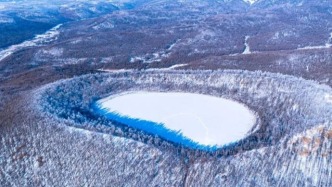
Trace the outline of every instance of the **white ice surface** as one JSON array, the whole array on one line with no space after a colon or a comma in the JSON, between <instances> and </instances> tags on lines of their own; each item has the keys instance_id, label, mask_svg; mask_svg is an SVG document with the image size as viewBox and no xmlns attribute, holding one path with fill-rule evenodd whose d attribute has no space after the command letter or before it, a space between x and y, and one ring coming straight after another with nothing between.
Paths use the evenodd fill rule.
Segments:
<instances>
[{"instance_id":1,"label":"white ice surface","mask_svg":"<svg viewBox=\"0 0 332 187\"><path fill-rule=\"evenodd\" d=\"M219 146L238 141L246 136L256 122L256 116L246 106L234 101L222 98L199 94L170 92L166 93L152 92L134 92L113 96L115 95L103 99L98 102L101 108L105 109L109 112L117 113L124 116L130 116L130 118L142 119L163 124L167 128L172 130L179 131L186 137L202 145L212 146L215 145Z\"/></svg>"}]
</instances>

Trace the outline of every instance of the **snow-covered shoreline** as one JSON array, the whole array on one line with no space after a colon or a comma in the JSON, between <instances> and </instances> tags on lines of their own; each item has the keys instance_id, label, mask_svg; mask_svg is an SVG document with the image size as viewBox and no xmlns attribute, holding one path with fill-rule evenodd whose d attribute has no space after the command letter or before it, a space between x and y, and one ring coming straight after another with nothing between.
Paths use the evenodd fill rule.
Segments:
<instances>
[{"instance_id":1,"label":"snow-covered shoreline","mask_svg":"<svg viewBox=\"0 0 332 187\"><path fill-rule=\"evenodd\" d=\"M77 123L77 127L91 129L133 139L139 141L157 146L178 149L187 148L191 149L212 151L205 146L197 147L198 144L183 136L177 136L181 141L175 141L159 136L152 132L148 132L128 125L128 120L136 125L140 125L135 118L123 118L119 115L105 111L95 105L97 101L108 96L112 97L131 92L179 92L210 95L216 97L228 99L242 103L253 111L258 120L244 138L220 147L214 147L213 152L223 155L233 154L241 150L249 150L263 146L274 145L282 139L300 133L305 129L312 127L331 119L331 106L326 95L331 95L331 87L320 85L316 82L279 74L230 70L224 71L176 71L137 71L106 73L83 76L54 83L44 90L39 92L38 101L40 110L44 111L58 119L65 119ZM145 120L147 128L156 128L158 124ZM164 132L169 133L168 128L160 127ZM178 143L184 140L186 144Z\"/></svg>"}]
</instances>

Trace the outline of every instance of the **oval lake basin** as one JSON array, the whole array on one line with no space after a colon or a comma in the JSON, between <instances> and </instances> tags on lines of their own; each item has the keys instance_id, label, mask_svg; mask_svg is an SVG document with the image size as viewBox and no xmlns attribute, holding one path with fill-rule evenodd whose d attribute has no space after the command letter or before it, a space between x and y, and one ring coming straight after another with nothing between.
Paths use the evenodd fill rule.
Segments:
<instances>
[{"instance_id":1,"label":"oval lake basin","mask_svg":"<svg viewBox=\"0 0 332 187\"><path fill-rule=\"evenodd\" d=\"M149 133L155 134L167 140L193 148L210 149L233 143L246 137L255 124L257 118L252 111L244 105L235 101L208 95L179 92L130 92L117 95L113 95L96 102L97 106L102 113L110 119Z\"/></svg>"}]
</instances>

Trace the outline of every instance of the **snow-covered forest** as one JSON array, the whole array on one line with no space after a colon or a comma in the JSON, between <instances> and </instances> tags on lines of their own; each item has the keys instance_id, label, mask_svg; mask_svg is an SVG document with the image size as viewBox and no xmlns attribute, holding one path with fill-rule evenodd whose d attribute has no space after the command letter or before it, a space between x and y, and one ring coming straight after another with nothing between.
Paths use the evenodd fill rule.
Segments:
<instances>
[{"instance_id":1,"label":"snow-covered forest","mask_svg":"<svg viewBox=\"0 0 332 187\"><path fill-rule=\"evenodd\" d=\"M0 186L102 186L250 186L273 187L277 186L332 187L332 5L330 1L298 0L114 0L75 1L63 0L43 1L39 0L0 0ZM150 120L131 118L140 121L144 129L103 111L96 103L104 98L111 98L128 93L186 93L231 101L242 106L253 114L255 120L245 131L245 135L217 146L205 148L197 146L198 139L204 137L199 134L196 140L179 131L179 126L201 133L199 129L190 129L191 121L174 125L177 127L159 129ZM221 139L226 131L218 127L213 134ZM214 107L204 106L204 113L210 114ZM175 138L169 138L162 133L173 133ZM125 106L131 107L134 102L126 101ZM154 116L161 111L148 111ZM177 105L170 108L182 109Z\"/></svg>"},{"instance_id":2,"label":"snow-covered forest","mask_svg":"<svg viewBox=\"0 0 332 187\"><path fill-rule=\"evenodd\" d=\"M39 99L42 110L60 118L71 120L77 122L77 126L82 126L82 124L90 124L94 126L99 123L103 123L111 129L113 133L145 142L149 139L143 132L139 132L143 137L139 137L136 133L130 133L137 130L116 124L104 118L95 114L92 106L95 101L106 96L129 91L181 91L206 94L235 100L245 104L251 109L256 112L259 118L255 127L256 131L245 139L230 146L232 151L250 150L254 148L277 144L281 139L291 137L295 134L303 132L306 129L322 124L326 124L331 122L332 111L331 104L327 98L332 92L328 86L320 85L315 82L284 75L259 72L237 71L154 71L140 72L130 71L110 74L88 75L52 84L41 89ZM226 149L226 154L230 154L226 148L221 150L218 154L223 155Z\"/></svg>"},{"instance_id":3,"label":"snow-covered forest","mask_svg":"<svg viewBox=\"0 0 332 187\"><path fill-rule=\"evenodd\" d=\"M46 180L57 185L78 185L80 180L91 181L92 178L107 178L92 183L99 185L115 184L142 185L147 183L152 184L177 186L182 185L203 185L207 184L231 186L238 185L281 186L285 185L330 186L331 167L321 167L327 163L331 163L330 151L331 143L331 103L328 96L332 93L331 87L320 85L316 82L279 74L229 70L224 71L129 71L86 75L53 83L31 92L30 96L14 102L14 107L24 106L24 110L16 115L28 115L23 125L19 126L16 131L18 135L14 139L2 138L15 142L16 147L7 147L7 142L2 142L7 154L13 154L13 160L2 160L0 164L5 168L2 172L6 179L4 185L17 184L47 184ZM231 99L244 103L259 115L259 122L254 132L242 141L220 148L216 153L190 149L164 140L156 136L129 128L122 124L116 124L101 116L95 116L90 103L109 95L134 90L157 91L182 91L207 94ZM27 175L37 177L31 181L17 179L24 167ZM80 170L73 175L67 174L74 171L71 165L79 165ZM23 165L8 167L17 160ZM67 176L76 177L71 180L58 180ZM108 164L103 164L100 160L114 160ZM52 147L60 147L55 153ZM25 132L29 132L29 136L25 138ZM89 162L91 156L96 161ZM95 143L87 145L92 139ZM48 143L41 143L45 139ZM51 171L54 175L47 175ZM110 157L119 158L115 160Z\"/></svg>"}]
</instances>

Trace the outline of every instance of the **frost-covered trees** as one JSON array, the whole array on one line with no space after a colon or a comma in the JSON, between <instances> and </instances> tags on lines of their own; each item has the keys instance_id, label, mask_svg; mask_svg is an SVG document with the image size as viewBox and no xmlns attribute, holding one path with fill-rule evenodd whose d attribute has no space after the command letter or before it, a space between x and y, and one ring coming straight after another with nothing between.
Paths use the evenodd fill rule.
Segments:
<instances>
[{"instance_id":1,"label":"frost-covered trees","mask_svg":"<svg viewBox=\"0 0 332 187\"><path fill-rule=\"evenodd\" d=\"M314 82L279 74L275 74L259 72L235 71L148 71L144 72L138 71L129 71L120 73L92 75L87 75L64 81L59 82L49 86L42 91L40 97L40 104L44 111L59 117L75 121L77 125L85 128L86 124L93 126L98 125L104 126L110 128L111 133L120 136L130 137L134 139L159 146L164 145L164 141L155 141L153 136L151 137L147 134L114 121L110 121L96 113L94 106L96 100L106 96L128 91L178 91L207 94L232 99L244 103L257 113L259 117L254 131L246 138L240 141L220 149L219 154L224 155L232 154L257 147L276 144L281 139L293 134L301 132L304 128L312 127L320 123L331 121L332 111L331 107L328 102L324 102L324 96L332 91L330 88L318 85Z\"/></svg>"}]
</instances>

